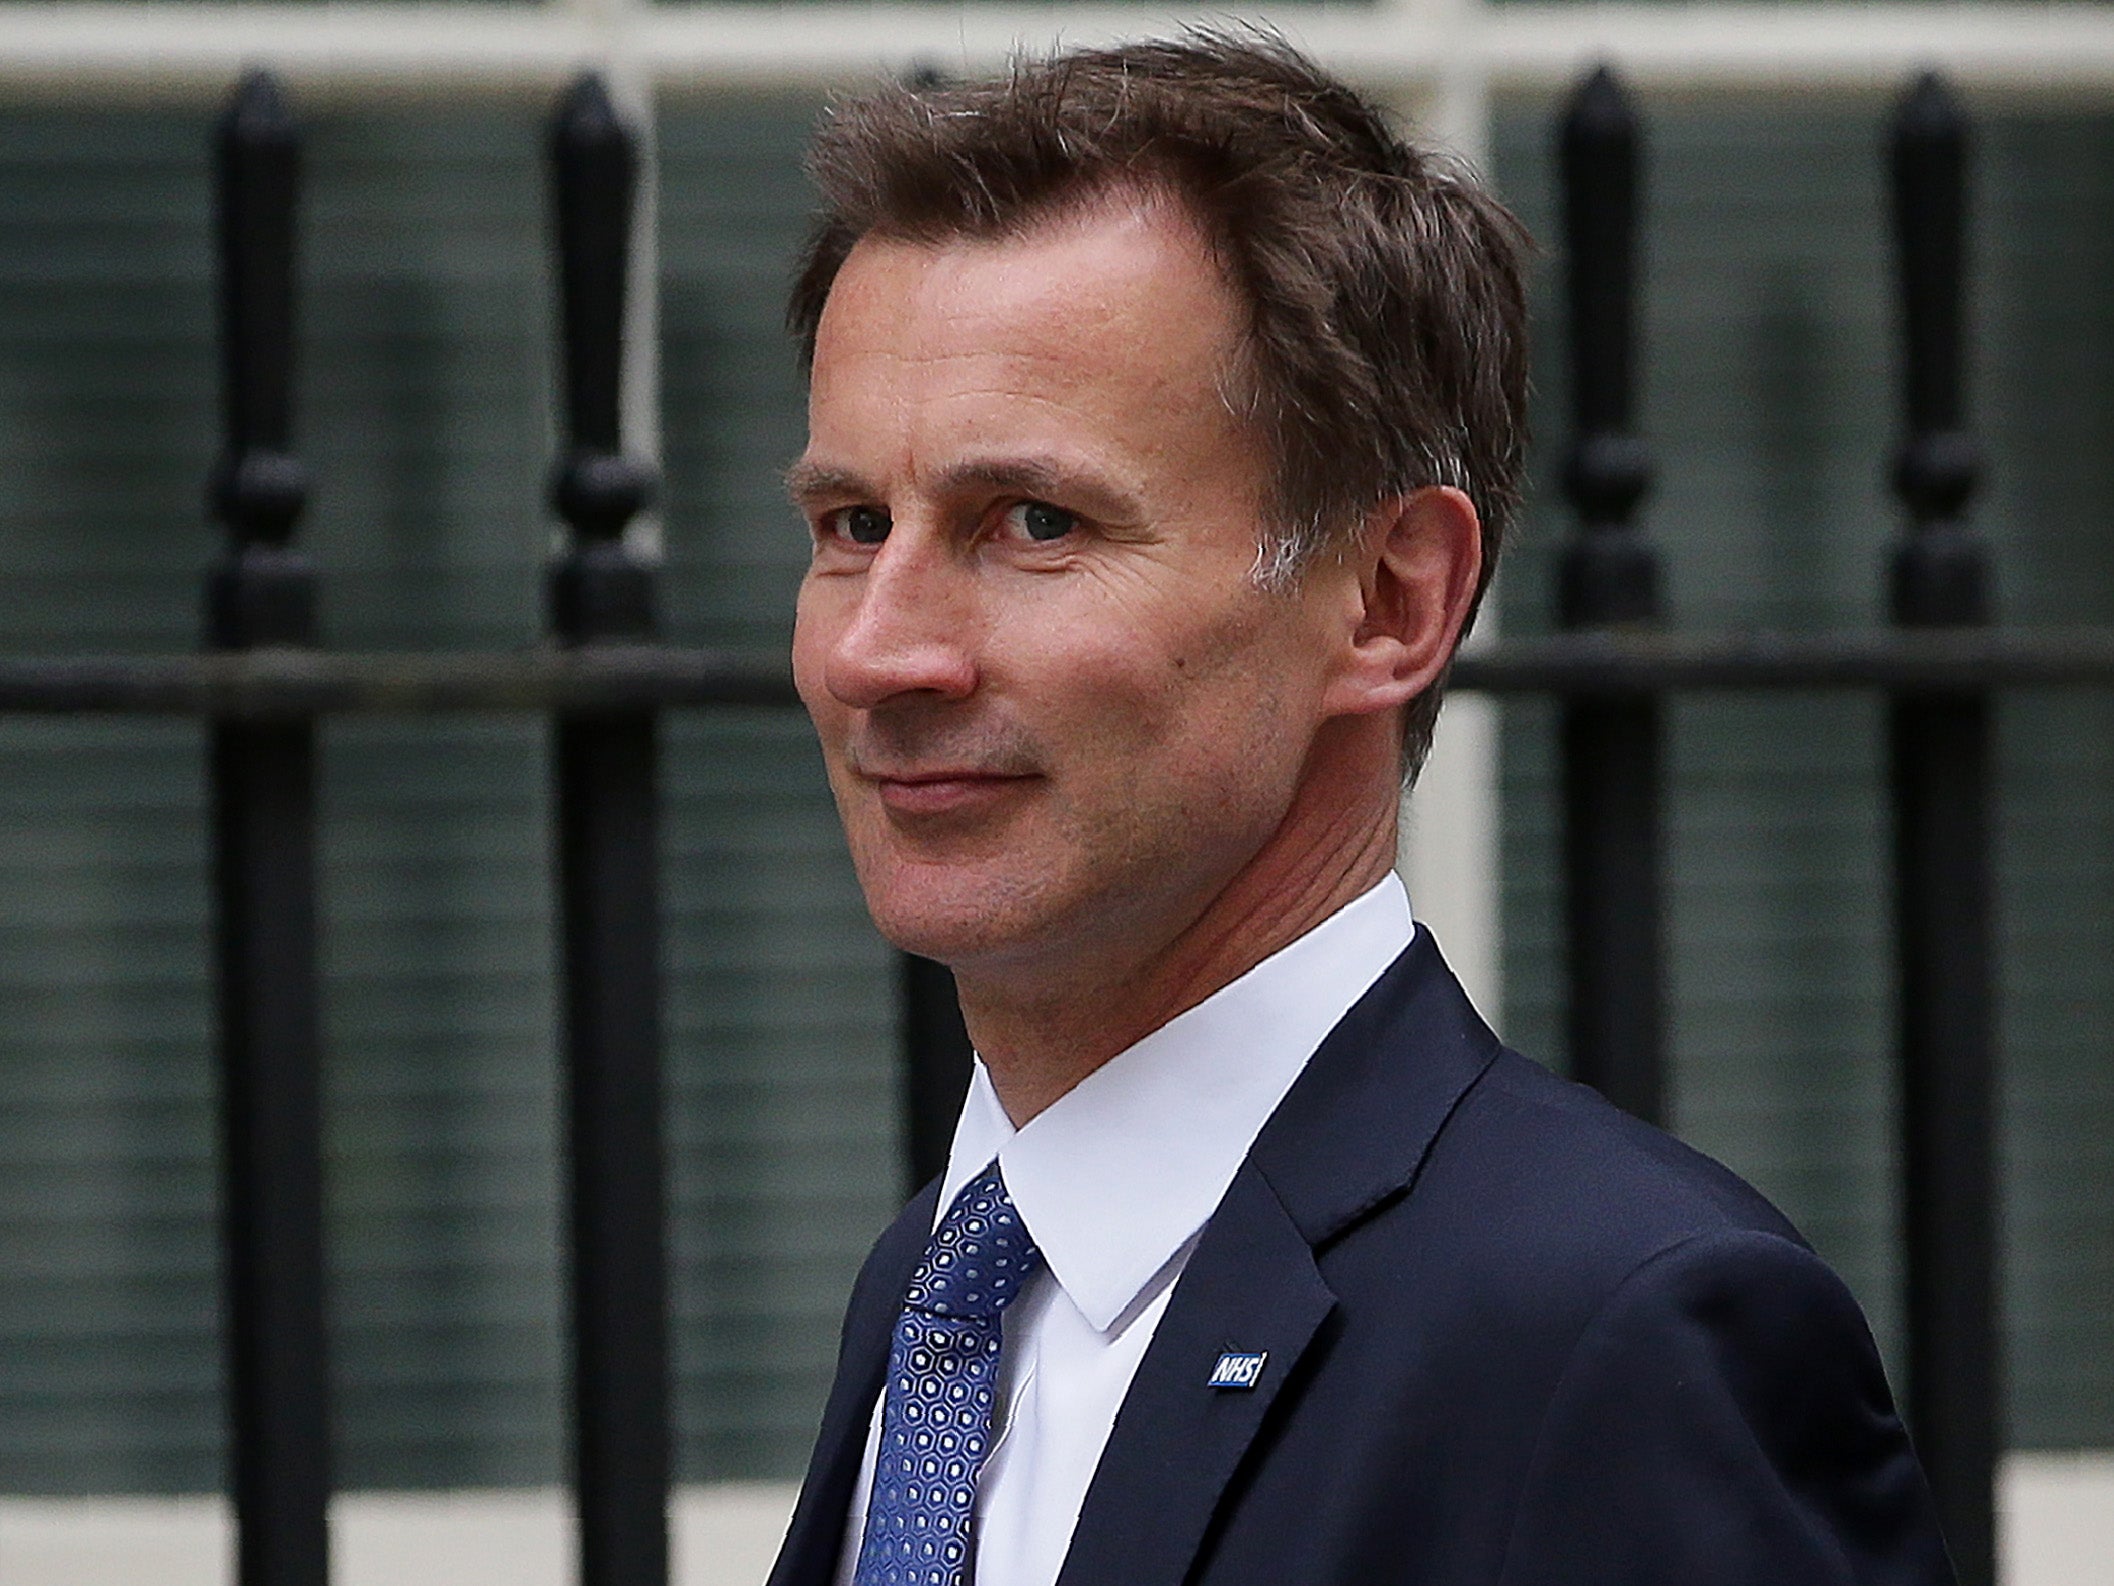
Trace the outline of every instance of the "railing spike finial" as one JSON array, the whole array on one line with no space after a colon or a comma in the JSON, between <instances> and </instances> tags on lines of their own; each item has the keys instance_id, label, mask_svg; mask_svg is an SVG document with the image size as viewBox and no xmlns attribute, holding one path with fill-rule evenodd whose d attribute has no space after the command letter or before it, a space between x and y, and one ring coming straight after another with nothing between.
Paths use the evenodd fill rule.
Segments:
<instances>
[{"instance_id":1,"label":"railing spike finial","mask_svg":"<svg viewBox=\"0 0 2114 1586\"><path fill-rule=\"evenodd\" d=\"M1597 65L1582 81L1573 96L1568 113L1568 129L1575 135L1594 134L1634 141L1636 132L1636 117L1627 93L1610 65L1604 62Z\"/></svg>"},{"instance_id":2,"label":"railing spike finial","mask_svg":"<svg viewBox=\"0 0 2114 1586\"><path fill-rule=\"evenodd\" d=\"M1940 76L1926 72L1902 95L1890 136L1890 171L1901 290L1906 440L1897 459L1893 484L1918 524L1957 519L1980 482L1979 450L1964 429L1966 168L1969 124L1962 104ZM1957 604L1970 593L1960 588L1940 609L1907 621L1965 621L1970 613Z\"/></svg>"},{"instance_id":3,"label":"railing spike finial","mask_svg":"<svg viewBox=\"0 0 2114 1586\"><path fill-rule=\"evenodd\" d=\"M1641 139L1634 108L1612 69L1602 64L1579 87L1566 110L1561 131L1561 157L1569 281L1575 439L1565 486L1584 521L1592 527L1624 525L1648 491L1651 479L1650 457L1633 433L1634 376L1633 361L1637 215L1637 172ZM1638 620L1654 598L1633 558L1625 558L1626 582L1621 590L1582 591L1581 621Z\"/></svg>"},{"instance_id":4,"label":"railing spike finial","mask_svg":"<svg viewBox=\"0 0 2114 1586\"><path fill-rule=\"evenodd\" d=\"M580 141L607 140L625 143L628 139L602 75L593 69L583 69L576 74L561 99L558 114L558 136L561 140Z\"/></svg>"},{"instance_id":5,"label":"railing spike finial","mask_svg":"<svg viewBox=\"0 0 2114 1586\"><path fill-rule=\"evenodd\" d=\"M1967 117L1962 103L1943 75L1935 70L1926 70L1918 75L1903 94L1897 114L1896 138L1937 137L1959 146L1965 134Z\"/></svg>"},{"instance_id":6,"label":"railing spike finial","mask_svg":"<svg viewBox=\"0 0 2114 1586\"><path fill-rule=\"evenodd\" d=\"M229 125L241 135L279 141L290 139L294 132L291 114L284 94L275 75L264 67L251 67L243 73L231 98L227 112Z\"/></svg>"},{"instance_id":7,"label":"railing spike finial","mask_svg":"<svg viewBox=\"0 0 2114 1586\"><path fill-rule=\"evenodd\" d=\"M225 449L208 489L211 511L227 525L236 545L286 545L307 499L307 470L290 454L295 230L299 172L299 132L274 75L258 68L244 74L218 124L214 142L222 340Z\"/></svg>"},{"instance_id":8,"label":"railing spike finial","mask_svg":"<svg viewBox=\"0 0 2114 1586\"><path fill-rule=\"evenodd\" d=\"M553 506L584 541L613 541L653 494L653 474L621 452L622 369L632 222L639 167L638 138L618 112L600 75L583 71L561 98L551 123L550 143L560 284L567 450L553 485Z\"/></svg>"}]
</instances>

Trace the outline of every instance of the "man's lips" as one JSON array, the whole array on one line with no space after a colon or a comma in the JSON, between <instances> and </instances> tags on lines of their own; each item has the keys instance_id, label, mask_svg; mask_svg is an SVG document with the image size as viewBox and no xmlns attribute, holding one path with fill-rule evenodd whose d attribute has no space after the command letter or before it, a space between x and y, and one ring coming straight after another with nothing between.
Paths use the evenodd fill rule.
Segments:
<instances>
[{"instance_id":1,"label":"man's lips","mask_svg":"<svg viewBox=\"0 0 2114 1586\"><path fill-rule=\"evenodd\" d=\"M960 768L860 771L860 775L875 791L885 808L905 814L936 814L963 811L1005 796L1036 779L1032 774Z\"/></svg>"}]
</instances>

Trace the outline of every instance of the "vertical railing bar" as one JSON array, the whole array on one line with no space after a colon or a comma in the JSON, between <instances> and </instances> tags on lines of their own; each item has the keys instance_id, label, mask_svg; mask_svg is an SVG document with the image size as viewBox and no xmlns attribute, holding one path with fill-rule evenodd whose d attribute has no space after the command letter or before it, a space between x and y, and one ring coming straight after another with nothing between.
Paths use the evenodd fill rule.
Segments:
<instances>
[{"instance_id":1,"label":"vertical railing bar","mask_svg":"<svg viewBox=\"0 0 2114 1586\"><path fill-rule=\"evenodd\" d=\"M1572 97L1561 126L1561 159L1568 271L1575 438L1565 481L1580 527L1562 553L1558 620L1568 630L1652 625L1660 618L1657 556L1633 521L1651 480L1650 455L1634 433L1633 308L1637 244L1639 135L1635 111L1610 70L1592 73ZM1639 1117L1657 1121L1664 1112L1660 846L1661 706L1655 696L1568 697L1560 708L1559 751L1564 834L1569 1046L1572 1073Z\"/></svg>"},{"instance_id":2,"label":"vertical railing bar","mask_svg":"<svg viewBox=\"0 0 2114 1586\"><path fill-rule=\"evenodd\" d=\"M231 1470L240 1586L322 1586L328 1577L329 1411L324 1284L315 867L315 735L311 720L242 722L217 719L208 734L222 1099L222 1176ZM305 472L290 454L297 133L276 83L261 71L243 80L216 130L215 153L225 445L210 488L210 508L229 530L228 552L207 578L206 644L217 651L315 642L314 569L289 543L308 491Z\"/></svg>"},{"instance_id":3,"label":"vertical railing bar","mask_svg":"<svg viewBox=\"0 0 2114 1586\"><path fill-rule=\"evenodd\" d=\"M1887 711L1893 817L1908 1333L1909 1418L1962 1586L1992 1586L1995 1576L1994 1487L2001 1435L1996 1225L1993 949L1990 875L1992 719L1987 693L1896 694ZM1890 616L1907 627L1976 627L1991 621L1992 583L1986 548L1963 515L1980 477L1980 459L1964 425L1966 116L1947 86L1927 74L1903 98L1891 134L1890 157L1902 311L1906 438L1893 479L1911 524L1888 569Z\"/></svg>"},{"instance_id":4,"label":"vertical railing bar","mask_svg":"<svg viewBox=\"0 0 2114 1586\"><path fill-rule=\"evenodd\" d=\"M902 1100L904 1120L904 1164L911 1193L945 1170L954 1130L972 1073L973 1047L965 1026L952 973L946 966L910 953L897 954L902 1046ZM906 73L906 83L916 90L944 87L948 77L936 64L921 61Z\"/></svg>"},{"instance_id":5,"label":"vertical railing bar","mask_svg":"<svg viewBox=\"0 0 2114 1586\"><path fill-rule=\"evenodd\" d=\"M952 973L946 966L910 953L898 954L902 1016L906 1171L911 1192L944 1171L960 1109L970 1080L973 1050L962 1016Z\"/></svg>"},{"instance_id":6,"label":"vertical railing bar","mask_svg":"<svg viewBox=\"0 0 2114 1586\"><path fill-rule=\"evenodd\" d=\"M563 965L572 1357L573 1466L582 1586L663 1586L668 1571L667 1504L671 1458L659 886L658 725L651 710L561 715L554 726L557 858ZM573 534L550 570L550 619L554 637L568 647L647 641L655 631L652 572L625 543L622 531L651 495L652 476L621 451L622 372L627 270L638 169L637 136L617 115L602 81L588 73L561 98L550 130L564 363L566 451L554 481L553 502Z\"/></svg>"}]
</instances>

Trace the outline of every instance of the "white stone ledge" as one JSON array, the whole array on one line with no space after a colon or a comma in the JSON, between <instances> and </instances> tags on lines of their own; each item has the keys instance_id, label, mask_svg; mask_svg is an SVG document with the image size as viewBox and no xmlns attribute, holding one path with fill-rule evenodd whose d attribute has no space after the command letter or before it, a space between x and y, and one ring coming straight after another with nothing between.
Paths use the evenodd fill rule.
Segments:
<instances>
[{"instance_id":1,"label":"white stone ledge","mask_svg":"<svg viewBox=\"0 0 2114 1586\"><path fill-rule=\"evenodd\" d=\"M439 1494L349 1493L334 1506L334 1586L569 1586L573 1579L572 1526L564 1494L552 1488ZM225 1504L218 1498L0 1498L0 1583L17 1586L224 1586L232 1581L232 1533ZM2002 1586L2108 1586L2114 1579L2114 1451L2078 1454L2019 1454L2007 1460L2002 1483ZM792 1504L793 1488L778 1484L728 1484L680 1489L671 1506L675 1558L671 1586L759 1586L768 1571Z\"/></svg>"},{"instance_id":2,"label":"white stone ledge","mask_svg":"<svg viewBox=\"0 0 2114 1586\"><path fill-rule=\"evenodd\" d=\"M333 1586L569 1586L574 1578L573 1525L566 1495L554 1488L444 1493L357 1493L340 1496L333 1505ZM7 1586L226 1586L233 1581L233 1530L226 1504L218 1497L0 1498L0 1581ZM743 1483L682 1488L671 1503L673 1562L671 1586L757 1586L769 1572L796 1490L783 1484Z\"/></svg>"},{"instance_id":3,"label":"white stone ledge","mask_svg":"<svg viewBox=\"0 0 2114 1586\"><path fill-rule=\"evenodd\" d=\"M602 61L665 92L821 88L921 64L974 73L1000 67L1016 49L1142 36L1221 14L1209 6L1091 1L1072 5L847 2L783 5L741 0L689 5L610 0L507 6L439 0L424 3L236 4L206 0L58 0L52 3L0 2L0 95L218 96L245 65L273 66L307 98L547 93L582 65ZM1420 0L1380 7L1251 9L1338 70L1374 88L1436 89L1465 72L1492 88L1561 87L1594 62L1610 60L1640 84L1675 89L1889 90L1908 72L1938 66L1963 86L2036 98L2114 93L2114 11L2105 5L1911 0L1716 3L1484 4Z\"/></svg>"}]
</instances>

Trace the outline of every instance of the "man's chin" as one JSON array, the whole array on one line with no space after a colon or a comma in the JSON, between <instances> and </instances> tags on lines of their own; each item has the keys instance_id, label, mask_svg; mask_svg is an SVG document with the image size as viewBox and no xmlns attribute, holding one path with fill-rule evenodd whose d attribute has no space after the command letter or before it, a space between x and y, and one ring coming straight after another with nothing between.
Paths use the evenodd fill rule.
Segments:
<instances>
[{"instance_id":1,"label":"man's chin","mask_svg":"<svg viewBox=\"0 0 2114 1586\"><path fill-rule=\"evenodd\" d=\"M957 967L1014 957L1039 937L1031 910L1017 888L997 879L962 876L937 877L928 873L876 883L863 878L870 914L883 937L902 950Z\"/></svg>"},{"instance_id":2,"label":"man's chin","mask_svg":"<svg viewBox=\"0 0 2114 1586\"><path fill-rule=\"evenodd\" d=\"M955 968L1001 955L1014 940L1001 924L984 912L928 908L873 909L879 933L896 948Z\"/></svg>"}]
</instances>

